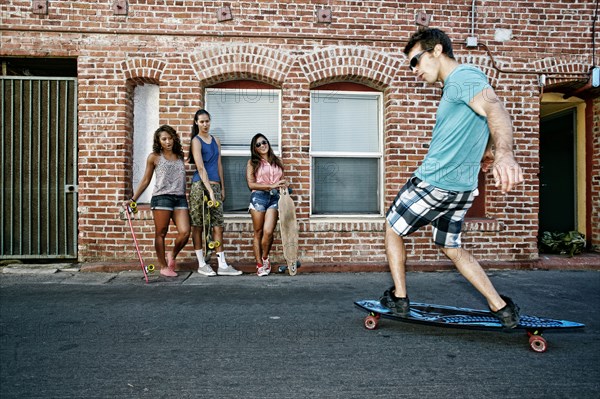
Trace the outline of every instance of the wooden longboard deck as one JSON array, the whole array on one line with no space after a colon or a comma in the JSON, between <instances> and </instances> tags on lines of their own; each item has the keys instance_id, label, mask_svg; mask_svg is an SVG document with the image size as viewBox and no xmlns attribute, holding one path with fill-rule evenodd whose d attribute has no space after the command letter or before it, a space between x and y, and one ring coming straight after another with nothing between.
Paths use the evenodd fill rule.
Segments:
<instances>
[{"instance_id":1,"label":"wooden longboard deck","mask_svg":"<svg viewBox=\"0 0 600 399\"><path fill-rule=\"evenodd\" d=\"M280 191L281 192L278 204L281 236L284 256L291 274L295 274L296 267L298 259L298 228L296 219L295 204L286 189Z\"/></svg>"},{"instance_id":2,"label":"wooden longboard deck","mask_svg":"<svg viewBox=\"0 0 600 399\"><path fill-rule=\"evenodd\" d=\"M403 317L395 315L387 308L381 305L379 300L363 300L354 302L356 306L366 311L386 318L405 322L447 327L480 330L498 330L507 331L490 311L439 305L422 303L410 303L411 312L409 316ZM539 330L583 328L585 325L577 322L526 315L521 315L519 324L514 330Z\"/></svg>"}]
</instances>

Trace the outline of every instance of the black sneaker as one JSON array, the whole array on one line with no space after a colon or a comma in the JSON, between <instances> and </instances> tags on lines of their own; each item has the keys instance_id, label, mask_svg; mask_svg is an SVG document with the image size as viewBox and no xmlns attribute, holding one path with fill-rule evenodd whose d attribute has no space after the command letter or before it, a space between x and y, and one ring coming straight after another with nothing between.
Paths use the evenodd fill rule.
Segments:
<instances>
[{"instance_id":1,"label":"black sneaker","mask_svg":"<svg viewBox=\"0 0 600 399\"><path fill-rule=\"evenodd\" d=\"M385 291L383 296L379 299L382 306L388 308L396 315L403 317L407 317L410 313L410 302L408 297L404 298L398 298L394 295L394 291L395 287L391 287Z\"/></svg>"},{"instance_id":2,"label":"black sneaker","mask_svg":"<svg viewBox=\"0 0 600 399\"><path fill-rule=\"evenodd\" d=\"M519 314L520 308L513 302L511 298L501 295L501 298L506 302L506 306L501 309L497 311L491 311L492 314L499 319L501 323L505 328L512 329L518 325L520 318Z\"/></svg>"}]
</instances>

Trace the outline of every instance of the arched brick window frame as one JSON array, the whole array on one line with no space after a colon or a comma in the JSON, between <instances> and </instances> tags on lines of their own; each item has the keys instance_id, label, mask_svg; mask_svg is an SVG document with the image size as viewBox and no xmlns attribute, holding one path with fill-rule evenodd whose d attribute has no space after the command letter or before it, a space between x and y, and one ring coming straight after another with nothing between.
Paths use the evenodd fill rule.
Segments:
<instances>
[{"instance_id":1,"label":"arched brick window frame","mask_svg":"<svg viewBox=\"0 0 600 399\"><path fill-rule=\"evenodd\" d=\"M134 162L134 100L135 87L145 85L153 85L160 86L160 82L166 65L165 61L148 58L131 58L122 62L121 66L125 80L126 99L125 106L125 129L126 133L124 142L126 150L126 157L125 178L124 182L126 195L131 195L132 183L134 176L134 172L133 168Z\"/></svg>"}]
</instances>

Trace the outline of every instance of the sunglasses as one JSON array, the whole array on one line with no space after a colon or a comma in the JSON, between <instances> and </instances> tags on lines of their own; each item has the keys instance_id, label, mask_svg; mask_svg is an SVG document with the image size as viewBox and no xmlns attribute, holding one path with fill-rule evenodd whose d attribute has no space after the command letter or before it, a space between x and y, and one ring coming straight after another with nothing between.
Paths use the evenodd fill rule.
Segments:
<instances>
[{"instance_id":1,"label":"sunglasses","mask_svg":"<svg viewBox=\"0 0 600 399\"><path fill-rule=\"evenodd\" d=\"M418 66L420 59L425 53L430 51L434 49L433 48L429 48L424 50L412 57L409 64L410 66L411 71Z\"/></svg>"},{"instance_id":2,"label":"sunglasses","mask_svg":"<svg viewBox=\"0 0 600 399\"><path fill-rule=\"evenodd\" d=\"M264 141L256 142L255 147L258 148L262 146L263 145L267 145L269 144L266 140L262 140Z\"/></svg>"}]
</instances>

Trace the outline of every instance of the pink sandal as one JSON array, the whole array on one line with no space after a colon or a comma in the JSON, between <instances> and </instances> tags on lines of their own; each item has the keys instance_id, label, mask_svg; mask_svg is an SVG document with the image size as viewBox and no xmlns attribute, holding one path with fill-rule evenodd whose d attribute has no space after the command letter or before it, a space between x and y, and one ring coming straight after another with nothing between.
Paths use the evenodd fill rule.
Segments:
<instances>
[{"instance_id":1,"label":"pink sandal","mask_svg":"<svg viewBox=\"0 0 600 399\"><path fill-rule=\"evenodd\" d=\"M178 275L178 274L167 267L168 268L163 268L160 270L160 274L166 277L177 277Z\"/></svg>"},{"instance_id":2,"label":"pink sandal","mask_svg":"<svg viewBox=\"0 0 600 399\"><path fill-rule=\"evenodd\" d=\"M175 272L176 264L176 262L174 258L173 260L171 253L167 254L167 259L168 269L173 272Z\"/></svg>"},{"instance_id":3,"label":"pink sandal","mask_svg":"<svg viewBox=\"0 0 600 399\"><path fill-rule=\"evenodd\" d=\"M165 268L161 268L160 274L167 277L177 277L178 275L175 271L176 264L175 260L170 257L173 256L169 253L168 255L167 253L167 265L169 265Z\"/></svg>"}]
</instances>

